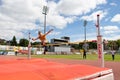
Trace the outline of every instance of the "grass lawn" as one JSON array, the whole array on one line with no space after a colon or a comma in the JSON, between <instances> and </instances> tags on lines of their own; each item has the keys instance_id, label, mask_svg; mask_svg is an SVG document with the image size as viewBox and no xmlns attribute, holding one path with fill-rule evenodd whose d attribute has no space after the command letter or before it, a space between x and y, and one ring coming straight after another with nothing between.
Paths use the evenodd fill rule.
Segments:
<instances>
[{"instance_id":1,"label":"grass lawn","mask_svg":"<svg viewBox=\"0 0 120 80\"><path fill-rule=\"evenodd\" d=\"M112 55L108 54L107 53L104 57L106 58L103 58L107 61L113 61L112 59ZM120 54L116 54L115 56L115 60L114 61L120 61Z\"/></svg>"},{"instance_id":2,"label":"grass lawn","mask_svg":"<svg viewBox=\"0 0 120 80\"><path fill-rule=\"evenodd\" d=\"M70 59L82 60L83 59L81 54L73 54L71 55L32 55L32 57L37 58L57 58ZM97 60L98 59L98 55L92 54L87 54L87 59L85 60ZM112 61L112 55L108 54L104 55L105 62L106 61ZM120 61L120 55L118 54L115 55L115 60L113 61Z\"/></svg>"}]
</instances>

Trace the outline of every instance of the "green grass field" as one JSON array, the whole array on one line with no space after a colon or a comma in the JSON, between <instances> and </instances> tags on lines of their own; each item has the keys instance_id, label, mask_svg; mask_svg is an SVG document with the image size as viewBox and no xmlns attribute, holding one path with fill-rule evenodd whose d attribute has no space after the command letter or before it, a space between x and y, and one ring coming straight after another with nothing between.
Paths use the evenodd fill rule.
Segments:
<instances>
[{"instance_id":1,"label":"green grass field","mask_svg":"<svg viewBox=\"0 0 120 80\"><path fill-rule=\"evenodd\" d=\"M82 55L80 54L73 54L71 55L32 55L32 57L37 58L57 58L70 59L83 60ZM97 60L98 59L98 55L92 54L88 54L86 60ZM112 55L108 54L104 55L105 62L106 61L112 61ZM120 55L118 54L115 55L115 60L113 61L120 61Z\"/></svg>"}]
</instances>

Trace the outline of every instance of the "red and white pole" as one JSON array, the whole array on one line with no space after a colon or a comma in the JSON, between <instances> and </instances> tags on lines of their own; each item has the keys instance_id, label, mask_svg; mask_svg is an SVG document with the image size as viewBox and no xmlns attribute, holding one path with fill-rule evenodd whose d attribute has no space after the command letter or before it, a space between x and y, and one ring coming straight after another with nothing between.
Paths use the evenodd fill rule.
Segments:
<instances>
[{"instance_id":1,"label":"red and white pole","mask_svg":"<svg viewBox=\"0 0 120 80\"><path fill-rule=\"evenodd\" d=\"M103 68L104 66L104 59L103 48L103 44L102 35L100 35L100 30L99 21L99 17L100 15L98 13L97 18L97 24L96 25L98 33L97 38L97 45L98 57L99 61L100 59L101 65Z\"/></svg>"}]
</instances>

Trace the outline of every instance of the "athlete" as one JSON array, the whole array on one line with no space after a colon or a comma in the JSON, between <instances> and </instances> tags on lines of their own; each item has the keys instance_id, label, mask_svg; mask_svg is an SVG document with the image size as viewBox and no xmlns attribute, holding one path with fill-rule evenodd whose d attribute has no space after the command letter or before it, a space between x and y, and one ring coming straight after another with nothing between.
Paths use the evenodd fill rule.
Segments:
<instances>
[{"instance_id":1,"label":"athlete","mask_svg":"<svg viewBox=\"0 0 120 80\"><path fill-rule=\"evenodd\" d=\"M42 34L39 30L38 34L38 37L36 38L32 38L33 42L34 41L38 39L41 41L41 45L46 46L46 35L47 35L52 31L54 30L52 29L47 32L48 33Z\"/></svg>"}]
</instances>

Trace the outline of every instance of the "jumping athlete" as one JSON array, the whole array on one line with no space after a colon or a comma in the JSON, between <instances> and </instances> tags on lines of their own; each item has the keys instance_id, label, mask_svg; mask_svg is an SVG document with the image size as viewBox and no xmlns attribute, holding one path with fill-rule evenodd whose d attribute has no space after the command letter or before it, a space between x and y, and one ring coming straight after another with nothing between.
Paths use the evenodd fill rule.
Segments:
<instances>
[{"instance_id":1,"label":"jumping athlete","mask_svg":"<svg viewBox=\"0 0 120 80\"><path fill-rule=\"evenodd\" d=\"M41 43L41 45L46 46L46 35L47 35L52 31L54 30L52 29L47 32L48 33L42 34L39 30L38 34L38 37L36 38L32 38L33 42L34 41L38 39L40 39Z\"/></svg>"}]
</instances>

